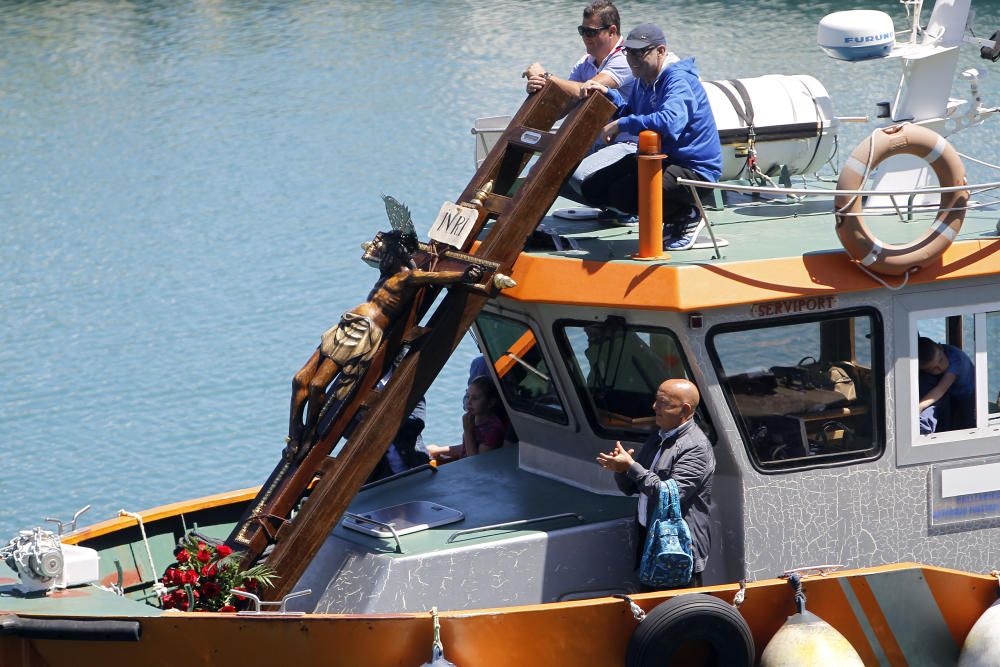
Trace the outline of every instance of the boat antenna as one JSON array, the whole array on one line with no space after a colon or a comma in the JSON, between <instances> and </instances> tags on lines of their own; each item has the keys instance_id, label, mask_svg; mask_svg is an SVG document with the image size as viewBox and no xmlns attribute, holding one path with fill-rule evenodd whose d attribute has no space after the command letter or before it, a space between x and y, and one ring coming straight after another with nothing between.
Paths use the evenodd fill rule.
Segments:
<instances>
[{"instance_id":1,"label":"boat antenna","mask_svg":"<svg viewBox=\"0 0 1000 667\"><path fill-rule=\"evenodd\" d=\"M910 43L915 44L920 33L921 33L920 16L922 9L923 0L899 0L904 7L908 18L912 20L910 35ZM911 13L911 6L913 6L913 10Z\"/></svg>"}]
</instances>

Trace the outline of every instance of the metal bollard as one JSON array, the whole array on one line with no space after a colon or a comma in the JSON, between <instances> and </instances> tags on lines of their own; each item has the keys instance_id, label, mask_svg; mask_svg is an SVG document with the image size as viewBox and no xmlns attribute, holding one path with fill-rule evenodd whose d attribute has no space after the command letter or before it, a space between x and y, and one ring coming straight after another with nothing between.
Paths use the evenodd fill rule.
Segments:
<instances>
[{"instance_id":1,"label":"metal bollard","mask_svg":"<svg viewBox=\"0 0 1000 667\"><path fill-rule=\"evenodd\" d=\"M633 259L656 260L670 258L663 252L662 175L662 161L665 156L661 152L660 136L654 131L645 130L640 132L637 152L638 170L639 243L638 253L633 255Z\"/></svg>"}]
</instances>

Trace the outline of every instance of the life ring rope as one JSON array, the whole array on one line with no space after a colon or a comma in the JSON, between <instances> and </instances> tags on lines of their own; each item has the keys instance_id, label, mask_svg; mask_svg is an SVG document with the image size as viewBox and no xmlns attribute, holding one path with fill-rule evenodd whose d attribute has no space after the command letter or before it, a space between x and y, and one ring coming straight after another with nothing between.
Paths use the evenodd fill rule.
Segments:
<instances>
[{"instance_id":1,"label":"life ring rope","mask_svg":"<svg viewBox=\"0 0 1000 667\"><path fill-rule=\"evenodd\" d=\"M907 276L939 258L959 233L967 209L969 193L965 188L941 193L936 216L927 232L915 241L902 245L883 243L871 233L864 222L861 195L838 195L835 199L836 230L843 246L854 263L868 274L899 275ZM946 138L925 127L911 123L877 129L856 148L844 163L837 185L838 190L861 190L873 169L888 157L906 154L921 158L931 167L943 187L959 187L967 184L961 159ZM888 287L899 290L903 285L892 288L883 280L878 281Z\"/></svg>"}]
</instances>

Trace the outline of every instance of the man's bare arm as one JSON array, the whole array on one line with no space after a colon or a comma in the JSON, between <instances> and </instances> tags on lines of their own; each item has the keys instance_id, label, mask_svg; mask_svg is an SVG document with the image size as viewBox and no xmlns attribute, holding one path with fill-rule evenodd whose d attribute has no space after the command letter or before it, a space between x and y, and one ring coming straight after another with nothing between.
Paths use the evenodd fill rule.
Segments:
<instances>
[{"instance_id":1,"label":"man's bare arm","mask_svg":"<svg viewBox=\"0 0 1000 667\"><path fill-rule=\"evenodd\" d=\"M949 372L945 372L942 376L938 383L926 394L922 397L919 403L919 410L923 410L929 407L938 401L945 395L957 378L956 374Z\"/></svg>"},{"instance_id":2,"label":"man's bare arm","mask_svg":"<svg viewBox=\"0 0 1000 667\"><path fill-rule=\"evenodd\" d=\"M448 284L461 282L466 275L466 271L444 271L430 272L419 270L414 270L410 272L409 279L411 283L416 285L437 284Z\"/></svg>"},{"instance_id":3,"label":"man's bare arm","mask_svg":"<svg viewBox=\"0 0 1000 667\"><path fill-rule=\"evenodd\" d=\"M601 72L586 82L579 82L561 78L550 74L546 76L542 73L527 75L528 80L525 91L532 94L538 91L549 81L575 97L581 98L586 95L585 84L591 82L596 82L607 88L616 89L621 85L614 77L605 72Z\"/></svg>"}]
</instances>

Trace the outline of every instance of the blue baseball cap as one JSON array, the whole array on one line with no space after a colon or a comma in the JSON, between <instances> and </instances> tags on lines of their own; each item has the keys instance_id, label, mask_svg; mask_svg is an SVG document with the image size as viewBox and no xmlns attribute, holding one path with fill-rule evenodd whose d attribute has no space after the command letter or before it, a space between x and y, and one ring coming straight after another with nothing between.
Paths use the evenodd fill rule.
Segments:
<instances>
[{"instance_id":1,"label":"blue baseball cap","mask_svg":"<svg viewBox=\"0 0 1000 667\"><path fill-rule=\"evenodd\" d=\"M642 49L652 46L666 45L664 34L660 28L653 24L646 23L633 28L628 34L624 43L624 47L631 49Z\"/></svg>"}]
</instances>

